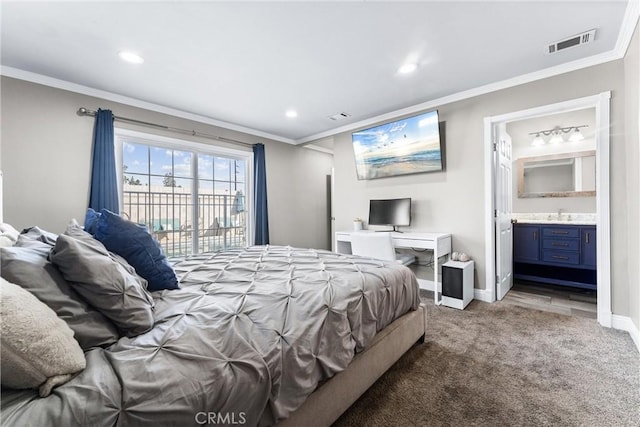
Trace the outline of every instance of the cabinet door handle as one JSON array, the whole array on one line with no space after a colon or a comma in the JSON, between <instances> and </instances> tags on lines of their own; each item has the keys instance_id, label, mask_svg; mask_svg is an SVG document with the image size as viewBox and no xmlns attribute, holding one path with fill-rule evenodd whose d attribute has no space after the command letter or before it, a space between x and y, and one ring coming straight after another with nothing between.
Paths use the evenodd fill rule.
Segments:
<instances>
[{"instance_id":1,"label":"cabinet door handle","mask_svg":"<svg viewBox=\"0 0 640 427\"><path fill-rule=\"evenodd\" d=\"M585 236L585 240L587 244L590 242L590 234L588 231Z\"/></svg>"},{"instance_id":2,"label":"cabinet door handle","mask_svg":"<svg viewBox=\"0 0 640 427\"><path fill-rule=\"evenodd\" d=\"M536 240L537 238L537 231L533 231L533 240Z\"/></svg>"},{"instance_id":3,"label":"cabinet door handle","mask_svg":"<svg viewBox=\"0 0 640 427\"><path fill-rule=\"evenodd\" d=\"M552 234L556 234L565 235L569 233L568 231L552 231Z\"/></svg>"},{"instance_id":4,"label":"cabinet door handle","mask_svg":"<svg viewBox=\"0 0 640 427\"><path fill-rule=\"evenodd\" d=\"M561 246L565 247L568 246L568 243L564 243L552 242L551 245L554 246ZM587 239L587 244L588 242L588 237Z\"/></svg>"},{"instance_id":5,"label":"cabinet door handle","mask_svg":"<svg viewBox=\"0 0 640 427\"><path fill-rule=\"evenodd\" d=\"M557 259L565 260L569 260L569 257L563 256L559 256L553 255L552 258Z\"/></svg>"}]
</instances>

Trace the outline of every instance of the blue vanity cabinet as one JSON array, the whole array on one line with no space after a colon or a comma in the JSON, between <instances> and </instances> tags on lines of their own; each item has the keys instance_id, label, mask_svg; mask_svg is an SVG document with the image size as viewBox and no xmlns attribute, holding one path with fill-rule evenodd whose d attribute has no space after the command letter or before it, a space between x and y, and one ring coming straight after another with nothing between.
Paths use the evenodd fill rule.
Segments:
<instances>
[{"instance_id":1,"label":"blue vanity cabinet","mask_svg":"<svg viewBox=\"0 0 640 427\"><path fill-rule=\"evenodd\" d=\"M581 227L581 245L582 265L596 267L596 227L594 226L592 227Z\"/></svg>"},{"instance_id":2,"label":"blue vanity cabinet","mask_svg":"<svg viewBox=\"0 0 640 427\"><path fill-rule=\"evenodd\" d=\"M515 262L525 262L538 261L540 258L540 227L536 225L522 224L514 224L513 233L513 257Z\"/></svg>"},{"instance_id":3,"label":"blue vanity cabinet","mask_svg":"<svg viewBox=\"0 0 640 427\"><path fill-rule=\"evenodd\" d=\"M513 242L514 278L557 285L564 285L592 289L596 289L596 227L585 225L549 224L537 224L515 223L513 229Z\"/></svg>"}]
</instances>

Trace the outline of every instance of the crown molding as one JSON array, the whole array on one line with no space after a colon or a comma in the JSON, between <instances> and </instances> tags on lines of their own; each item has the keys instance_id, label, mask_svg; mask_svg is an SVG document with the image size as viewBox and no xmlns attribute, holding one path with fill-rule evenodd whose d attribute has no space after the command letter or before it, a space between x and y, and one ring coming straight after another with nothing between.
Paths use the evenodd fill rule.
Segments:
<instances>
[{"instance_id":1,"label":"crown molding","mask_svg":"<svg viewBox=\"0 0 640 427\"><path fill-rule=\"evenodd\" d=\"M640 1L636 0L629 0L625 12L618 37L616 45L614 49L617 53L624 57L633 37L634 31L640 17Z\"/></svg>"},{"instance_id":2,"label":"crown molding","mask_svg":"<svg viewBox=\"0 0 640 427\"><path fill-rule=\"evenodd\" d=\"M309 144L305 145L297 145L303 148L304 148L320 152L327 154L334 155L334 151L331 149L323 147L322 147Z\"/></svg>"},{"instance_id":3,"label":"crown molding","mask_svg":"<svg viewBox=\"0 0 640 427\"><path fill-rule=\"evenodd\" d=\"M135 107L157 112L185 119L247 134L276 141L294 145L297 143L292 139L223 121L173 108L110 92L35 73L7 66L0 66L0 75L73 92Z\"/></svg>"}]
</instances>

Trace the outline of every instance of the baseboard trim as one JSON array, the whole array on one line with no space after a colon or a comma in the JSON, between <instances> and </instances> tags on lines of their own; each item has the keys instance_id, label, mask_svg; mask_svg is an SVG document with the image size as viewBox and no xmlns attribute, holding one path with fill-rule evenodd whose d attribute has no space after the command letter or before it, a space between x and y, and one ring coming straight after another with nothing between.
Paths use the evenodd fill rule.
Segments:
<instances>
[{"instance_id":1,"label":"baseboard trim","mask_svg":"<svg viewBox=\"0 0 640 427\"><path fill-rule=\"evenodd\" d=\"M637 348L640 353L640 331L633 322L630 317L617 315L611 315L611 324L612 328L625 331L629 333Z\"/></svg>"},{"instance_id":2,"label":"baseboard trim","mask_svg":"<svg viewBox=\"0 0 640 427\"><path fill-rule=\"evenodd\" d=\"M482 289L474 289L474 299L481 301L490 303L494 302L492 296L492 294L490 290Z\"/></svg>"}]
</instances>

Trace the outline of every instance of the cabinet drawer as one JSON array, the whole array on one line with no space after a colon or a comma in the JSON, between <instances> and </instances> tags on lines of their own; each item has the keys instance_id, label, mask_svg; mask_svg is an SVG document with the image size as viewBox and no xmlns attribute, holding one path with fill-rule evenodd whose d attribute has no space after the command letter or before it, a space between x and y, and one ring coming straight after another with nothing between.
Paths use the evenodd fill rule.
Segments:
<instances>
[{"instance_id":1,"label":"cabinet drawer","mask_svg":"<svg viewBox=\"0 0 640 427\"><path fill-rule=\"evenodd\" d=\"M580 232L578 227L543 227L543 237L563 237L580 238Z\"/></svg>"},{"instance_id":2,"label":"cabinet drawer","mask_svg":"<svg viewBox=\"0 0 640 427\"><path fill-rule=\"evenodd\" d=\"M543 249L547 249L567 251L579 251L579 239L560 239L544 238L543 241Z\"/></svg>"},{"instance_id":3,"label":"cabinet drawer","mask_svg":"<svg viewBox=\"0 0 640 427\"><path fill-rule=\"evenodd\" d=\"M547 251L543 252L543 261L558 264L578 265L580 260L579 259L579 252Z\"/></svg>"}]
</instances>

